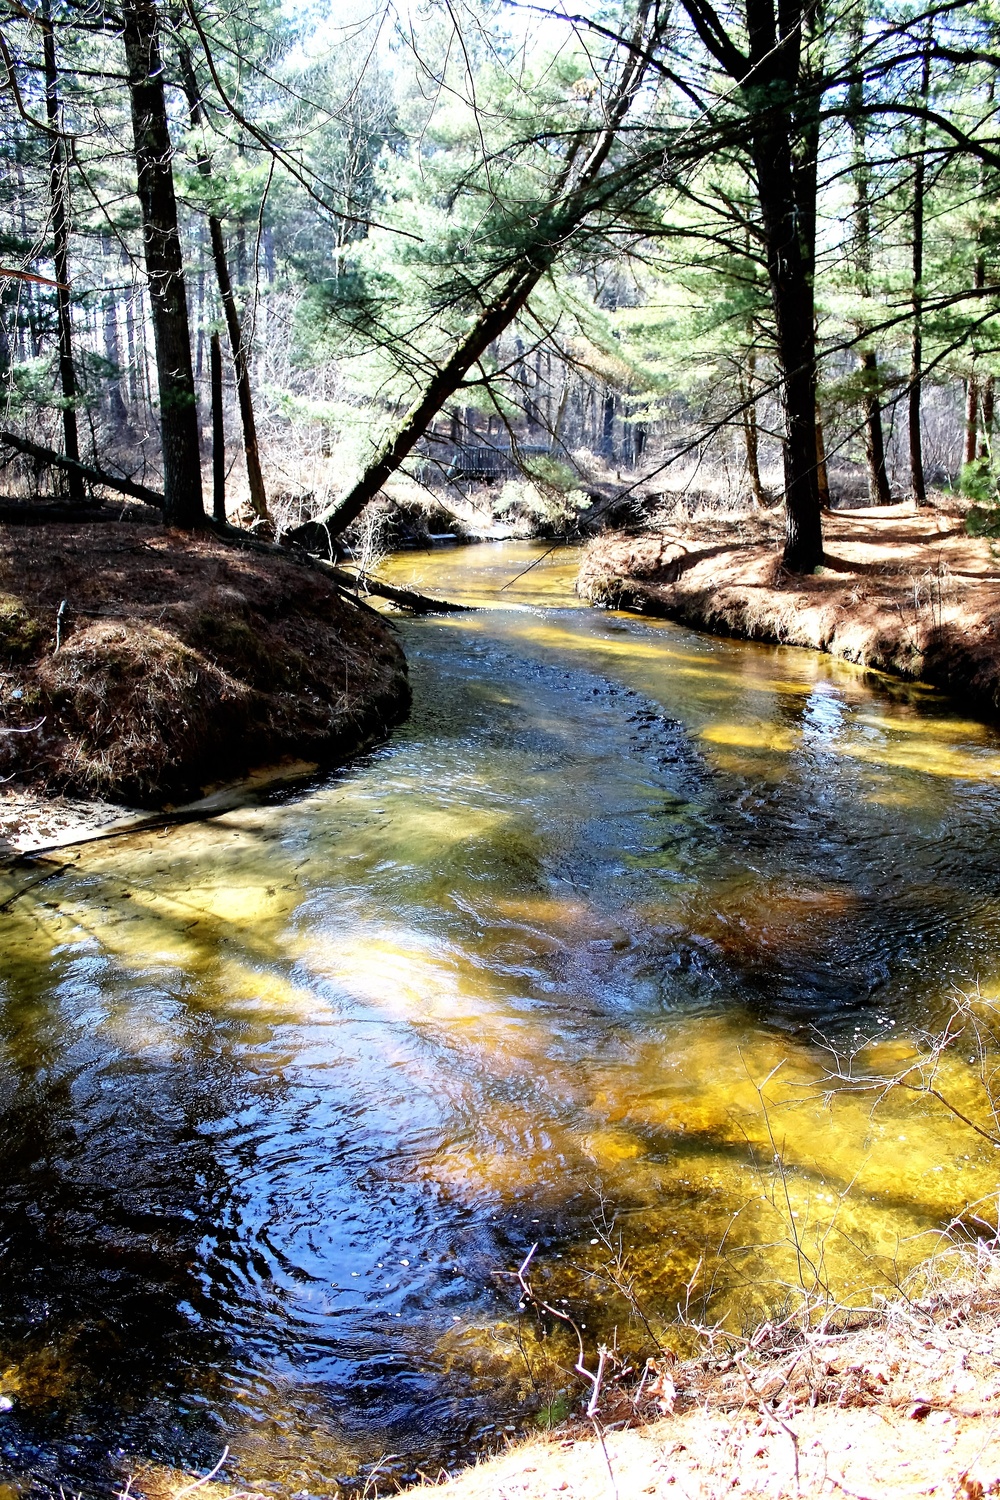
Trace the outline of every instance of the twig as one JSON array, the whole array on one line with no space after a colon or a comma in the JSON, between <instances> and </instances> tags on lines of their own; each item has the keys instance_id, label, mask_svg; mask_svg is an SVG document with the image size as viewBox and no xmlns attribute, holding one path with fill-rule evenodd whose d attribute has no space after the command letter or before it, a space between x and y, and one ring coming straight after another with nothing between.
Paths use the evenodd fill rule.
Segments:
<instances>
[{"instance_id":1,"label":"twig","mask_svg":"<svg viewBox=\"0 0 1000 1500\"><path fill-rule=\"evenodd\" d=\"M40 729L46 720L46 716L42 716L33 725L18 727L8 727L0 728L0 735L25 734L34 732Z\"/></svg>"},{"instance_id":2,"label":"twig","mask_svg":"<svg viewBox=\"0 0 1000 1500\"><path fill-rule=\"evenodd\" d=\"M577 1339L579 1351L574 1369L591 1384L592 1390L586 1414L593 1421L598 1408L605 1367L609 1352L606 1345L601 1344L598 1349L598 1369L595 1375L585 1365L585 1347L579 1327L569 1315L552 1306L537 1296L526 1278L526 1274L538 1246L537 1241L531 1248L517 1272L517 1279L527 1300L540 1310L571 1327Z\"/></svg>"},{"instance_id":3,"label":"twig","mask_svg":"<svg viewBox=\"0 0 1000 1500\"><path fill-rule=\"evenodd\" d=\"M230 1451L228 1445L226 1445L219 1460L208 1474L175 1492L173 1500L181 1500L181 1497L188 1495L211 1481L224 1465Z\"/></svg>"}]
</instances>

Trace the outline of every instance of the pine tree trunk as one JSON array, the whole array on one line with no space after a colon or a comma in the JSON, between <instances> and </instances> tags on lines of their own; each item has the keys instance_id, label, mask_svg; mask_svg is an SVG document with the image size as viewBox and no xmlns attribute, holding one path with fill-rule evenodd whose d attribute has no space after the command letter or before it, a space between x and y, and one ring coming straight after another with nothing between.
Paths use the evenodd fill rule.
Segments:
<instances>
[{"instance_id":1,"label":"pine tree trunk","mask_svg":"<svg viewBox=\"0 0 1000 1500\"><path fill-rule=\"evenodd\" d=\"M759 440L756 399L754 393L754 385L756 373L756 356L751 348L747 356L745 377L740 377L740 393L743 406L743 422L745 461L753 503L759 507L764 507L766 502L759 470Z\"/></svg>"},{"instance_id":2,"label":"pine tree trunk","mask_svg":"<svg viewBox=\"0 0 1000 1500\"><path fill-rule=\"evenodd\" d=\"M138 185L157 365L164 479L164 518L167 525L190 530L204 523L197 409L192 367L190 336L162 69L157 36L158 20L154 0L127 0L122 9L123 35L128 73Z\"/></svg>"},{"instance_id":3,"label":"pine tree trunk","mask_svg":"<svg viewBox=\"0 0 1000 1500\"><path fill-rule=\"evenodd\" d=\"M817 401L815 416L817 479L821 509L828 512L832 508L831 502L825 444L824 432L819 405Z\"/></svg>"},{"instance_id":4,"label":"pine tree trunk","mask_svg":"<svg viewBox=\"0 0 1000 1500\"><path fill-rule=\"evenodd\" d=\"M912 498L917 506L925 505L927 501L922 446L922 422L921 418L923 306L924 201L926 166L926 121L920 121L918 146L914 175L912 219L911 305L913 314L908 402L908 435ZM931 25L928 22L927 43L923 57L920 95L925 107L929 96Z\"/></svg>"},{"instance_id":5,"label":"pine tree trunk","mask_svg":"<svg viewBox=\"0 0 1000 1500\"><path fill-rule=\"evenodd\" d=\"M870 503L874 506L885 506L891 504L891 496L886 467L882 419L881 403L877 394L878 378L877 360L874 351L866 350L861 357L862 375L870 392L863 399L866 456L868 473Z\"/></svg>"},{"instance_id":6,"label":"pine tree trunk","mask_svg":"<svg viewBox=\"0 0 1000 1500\"><path fill-rule=\"evenodd\" d=\"M210 372L213 470L213 515L215 520L223 525L226 521L225 488L226 469L221 348L219 334L213 331L210 341Z\"/></svg>"},{"instance_id":7,"label":"pine tree trunk","mask_svg":"<svg viewBox=\"0 0 1000 1500\"><path fill-rule=\"evenodd\" d=\"M862 300L867 303L872 297L872 252L869 168L866 151L865 118L863 114L864 86L859 62L855 61L855 78L849 89L848 101L853 137L853 172L855 187L855 253ZM862 409L870 504L876 506L891 504L891 496L886 467L877 357L873 348L862 348L860 355L862 386ZM861 52L864 38L864 0L858 0L852 24L852 50L856 60ZM870 335L867 317L857 330L862 341Z\"/></svg>"},{"instance_id":8,"label":"pine tree trunk","mask_svg":"<svg viewBox=\"0 0 1000 1500\"><path fill-rule=\"evenodd\" d=\"M995 412L995 383L994 376L990 373L984 383L982 393L982 431L979 450L979 458L992 460L992 440Z\"/></svg>"},{"instance_id":9,"label":"pine tree trunk","mask_svg":"<svg viewBox=\"0 0 1000 1500\"><path fill-rule=\"evenodd\" d=\"M65 456L78 464L80 458L76 404L78 393L74 360L70 296L69 257L69 188L66 152L61 130L55 41L48 1L43 0L40 24L42 33L45 80L46 114L49 129L50 195L55 268L58 335L58 360L62 407ZM86 497L85 486L80 473L70 470L68 478L70 504L83 504Z\"/></svg>"},{"instance_id":10,"label":"pine tree trunk","mask_svg":"<svg viewBox=\"0 0 1000 1500\"><path fill-rule=\"evenodd\" d=\"M614 440L614 424L616 408L616 399L614 393L609 391L605 393L601 406L601 421L600 450L603 456L612 461L615 457Z\"/></svg>"},{"instance_id":11,"label":"pine tree trunk","mask_svg":"<svg viewBox=\"0 0 1000 1500\"><path fill-rule=\"evenodd\" d=\"M521 255L519 263L488 301L463 339L435 373L410 410L396 434L382 447L356 484L338 505L288 535L308 546L325 546L356 518L413 449L429 423L461 386L468 371L523 309L529 297L587 214L590 201L626 116L645 79L653 48L649 18L654 9L653 0L639 0L623 74L605 102L602 124L593 137L581 133L572 140L538 224L541 233L537 242ZM656 36L663 22L657 17L651 32Z\"/></svg>"},{"instance_id":12,"label":"pine tree trunk","mask_svg":"<svg viewBox=\"0 0 1000 1500\"><path fill-rule=\"evenodd\" d=\"M118 335L117 306L114 292L109 290L104 299L104 335L105 355L110 371L108 393L111 422L118 433L124 432L128 425L128 413L122 392L120 347Z\"/></svg>"},{"instance_id":13,"label":"pine tree trunk","mask_svg":"<svg viewBox=\"0 0 1000 1500\"><path fill-rule=\"evenodd\" d=\"M978 450L979 406L980 390L978 377L975 368L975 353L973 353L973 367L967 382L966 393L964 460L966 464L971 463L976 459ZM985 285L985 257L981 252L977 257L974 270L974 287L980 291ZM983 238L981 229L978 238Z\"/></svg>"},{"instance_id":14,"label":"pine tree trunk","mask_svg":"<svg viewBox=\"0 0 1000 1500\"><path fill-rule=\"evenodd\" d=\"M782 128L757 131L753 146L781 373L785 429L783 453L786 529L783 563L792 572L809 573L823 562L823 545L816 457L815 409L816 403L816 372L813 295L808 246L803 246L792 165L790 120L784 119Z\"/></svg>"},{"instance_id":15,"label":"pine tree trunk","mask_svg":"<svg viewBox=\"0 0 1000 1500\"><path fill-rule=\"evenodd\" d=\"M211 213L208 220L213 260L231 348L244 442L244 448L251 507L258 519L270 519L260 459L250 374L249 351L246 346L228 264L221 221ZM192 124L196 128L203 124L204 118L195 74L188 48L183 44L180 49L181 75ZM212 181L211 163L203 150L197 154L197 170L204 180Z\"/></svg>"},{"instance_id":16,"label":"pine tree trunk","mask_svg":"<svg viewBox=\"0 0 1000 1500\"><path fill-rule=\"evenodd\" d=\"M965 430L963 460L965 464L973 463L977 454L979 387L977 377L974 372L968 378L966 385Z\"/></svg>"}]
</instances>

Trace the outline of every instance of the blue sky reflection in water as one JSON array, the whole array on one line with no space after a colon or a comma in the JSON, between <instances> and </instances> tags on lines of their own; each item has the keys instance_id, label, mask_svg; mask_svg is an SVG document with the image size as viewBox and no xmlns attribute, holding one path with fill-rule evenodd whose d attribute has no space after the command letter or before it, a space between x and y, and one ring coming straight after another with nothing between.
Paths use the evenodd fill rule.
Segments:
<instances>
[{"instance_id":1,"label":"blue sky reflection in water","mask_svg":"<svg viewBox=\"0 0 1000 1500\"><path fill-rule=\"evenodd\" d=\"M11 1480L105 1493L117 1465L210 1466L228 1443L241 1481L282 1494L319 1493L388 1451L394 1473L452 1460L541 1408L562 1387L566 1348L519 1315L508 1273L535 1240L547 1295L567 1297L595 1340L613 1328L639 1349L642 1334L608 1281L603 1225L619 1230L643 1307L661 1334L700 1261L693 1305L714 1285L711 1312L744 1320L800 1283L793 1240L806 1247L810 1278L847 1296L887 1282L935 1248L930 1231L997 1185L993 1151L928 1106L895 1098L872 1120L868 1099L821 1097L825 1034L844 1044L873 1035L872 1059L890 1068L910 1055L913 1030L943 1020L957 987L995 994L1000 913L1000 739L927 689L872 678L820 655L712 640L674 626L581 610L571 595L575 556L557 551L500 592L544 548L515 544L393 559L392 577L489 605L473 614L402 623L415 689L414 716L386 748L292 799L189 827L82 850L72 868L3 912L0 1117L5 1196L0 1307L0 1455ZM776 1193L767 1124L783 1144L788 1200ZM972 1077L955 1058L944 1079L958 1100L971 1097ZM755 1085L774 1070L765 1119Z\"/></svg>"}]
</instances>

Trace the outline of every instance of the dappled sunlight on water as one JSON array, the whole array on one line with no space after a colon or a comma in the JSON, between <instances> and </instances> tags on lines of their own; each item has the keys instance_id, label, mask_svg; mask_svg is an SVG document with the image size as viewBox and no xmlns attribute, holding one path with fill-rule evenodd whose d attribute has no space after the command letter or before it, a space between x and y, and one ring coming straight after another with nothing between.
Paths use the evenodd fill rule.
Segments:
<instances>
[{"instance_id":1,"label":"dappled sunlight on water","mask_svg":"<svg viewBox=\"0 0 1000 1500\"><path fill-rule=\"evenodd\" d=\"M569 1345L519 1310L510 1273L536 1241L535 1276L585 1323L588 1347L612 1333L642 1357L650 1335L683 1346L676 1307L738 1326L804 1296L859 1301L890 1288L938 1247L940 1230L969 1207L995 1223L996 1149L931 1099L894 1092L881 1105L829 1078L837 1058L860 1047L870 1072L891 1074L910 1065L921 1033L943 1023L959 989L1000 994L1000 741L925 688L875 678L821 655L708 639L671 625L581 610L570 594L575 555L522 544L395 558L392 578L496 607L402 624L416 694L413 719L384 749L299 795L196 825L73 850L65 870L29 891L25 870L2 878L26 893L1 913L5 958L0 1010L0 1142L8 1194L0 1304L0 1389L15 1405L0 1421L5 1472L106 1493L109 1476L139 1459L208 1469L229 1444L232 1475L279 1494L321 1493L389 1452L397 1475L473 1452L571 1387ZM943 1059L937 1084L958 1109L984 1121L977 1070L959 1053Z\"/></svg>"}]
</instances>

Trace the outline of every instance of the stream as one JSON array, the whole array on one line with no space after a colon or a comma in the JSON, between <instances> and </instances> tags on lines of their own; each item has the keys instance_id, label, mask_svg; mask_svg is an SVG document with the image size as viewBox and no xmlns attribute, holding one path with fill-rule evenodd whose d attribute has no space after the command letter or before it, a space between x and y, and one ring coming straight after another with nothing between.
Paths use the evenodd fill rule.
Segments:
<instances>
[{"instance_id":1,"label":"stream","mask_svg":"<svg viewBox=\"0 0 1000 1500\"><path fill-rule=\"evenodd\" d=\"M612 1337L637 1369L658 1344L690 1347L690 1321L724 1320L736 1330L802 1297L868 1302L941 1247L940 1230L969 1206L996 1223L997 1152L931 1101L894 1093L882 1104L829 1083L832 1053L865 1046L868 1065L888 1072L905 1065L921 1032L943 1025L958 993L1000 994L1000 737L930 688L877 676L816 653L715 639L669 623L586 609L574 597L576 553L511 542L395 556L384 577L482 607L466 614L397 621L411 667L414 713L385 746L294 793L205 822L79 848L70 867L0 911L0 1174L0 1500L30 1493L110 1497L130 1473L178 1484L176 1469L206 1473L226 1454L220 1477L279 1498L360 1493L367 1477L433 1475L567 1409L581 1394L570 1330L535 1319L512 1274L535 1244L531 1277L580 1326L589 1359ZM941 1064L949 1096L975 1109L976 1066L960 1055ZM25 878L3 875L2 901Z\"/></svg>"}]
</instances>

